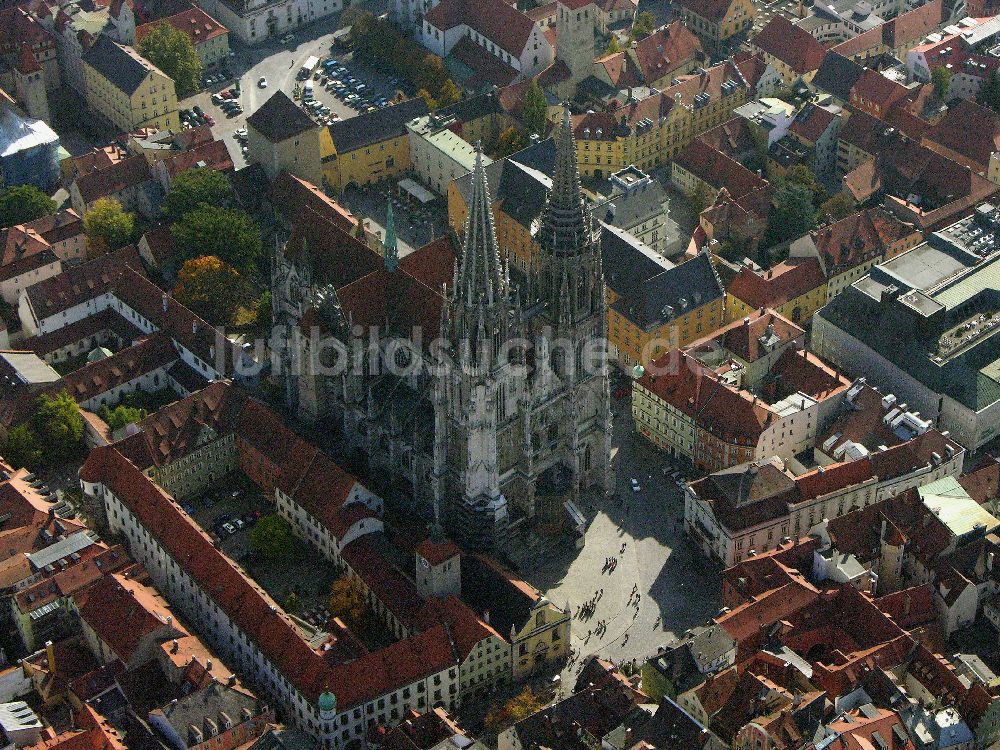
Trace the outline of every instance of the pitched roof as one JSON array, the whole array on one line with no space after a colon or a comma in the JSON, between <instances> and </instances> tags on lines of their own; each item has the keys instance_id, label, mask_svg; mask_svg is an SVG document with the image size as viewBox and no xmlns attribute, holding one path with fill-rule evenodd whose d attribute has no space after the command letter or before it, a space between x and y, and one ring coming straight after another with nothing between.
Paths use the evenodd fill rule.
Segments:
<instances>
[{"instance_id":1,"label":"pitched roof","mask_svg":"<svg viewBox=\"0 0 1000 750\"><path fill-rule=\"evenodd\" d=\"M482 35L515 58L519 58L524 50L535 24L529 17L505 0L443 0L424 15L424 21L438 29L445 31L464 24Z\"/></svg>"},{"instance_id":2,"label":"pitched roof","mask_svg":"<svg viewBox=\"0 0 1000 750\"><path fill-rule=\"evenodd\" d=\"M742 267L727 289L727 293L756 308L777 307L827 283L818 259L810 258L791 258L776 265L767 271L759 273L746 266Z\"/></svg>"},{"instance_id":3,"label":"pitched roof","mask_svg":"<svg viewBox=\"0 0 1000 750\"><path fill-rule=\"evenodd\" d=\"M763 52L769 54L788 65L793 71L801 75L817 70L822 64L826 51L822 44L806 30L796 25L780 14L775 14L769 22L751 41L752 45Z\"/></svg>"},{"instance_id":4,"label":"pitched roof","mask_svg":"<svg viewBox=\"0 0 1000 750\"><path fill-rule=\"evenodd\" d=\"M834 96L844 102L849 100L850 92L858 78L863 74L865 68L856 62L832 50L827 52L811 83L818 89Z\"/></svg>"},{"instance_id":5,"label":"pitched roof","mask_svg":"<svg viewBox=\"0 0 1000 750\"><path fill-rule=\"evenodd\" d=\"M405 124L415 118L427 114L427 104L421 96L345 120L336 121L327 127L334 146L339 155L367 146L407 135Z\"/></svg>"},{"instance_id":6,"label":"pitched roof","mask_svg":"<svg viewBox=\"0 0 1000 750\"><path fill-rule=\"evenodd\" d=\"M767 186L767 181L749 170L741 163L712 147L700 139L694 139L674 158L674 163L690 172L717 190L726 189L731 198L736 199Z\"/></svg>"},{"instance_id":7,"label":"pitched roof","mask_svg":"<svg viewBox=\"0 0 1000 750\"><path fill-rule=\"evenodd\" d=\"M102 255L83 264L68 267L60 274L27 287L25 293L38 320L43 320L111 290L112 279L127 265L142 272L142 261L134 245L129 245L116 251Z\"/></svg>"},{"instance_id":8,"label":"pitched roof","mask_svg":"<svg viewBox=\"0 0 1000 750\"><path fill-rule=\"evenodd\" d=\"M272 599L215 546L207 534L160 488L112 446L93 449L80 471L82 481L104 484L111 490L175 561L181 564L201 589L209 593L220 608L296 688L314 702L323 691L334 690L342 707L349 707L436 673L456 663L447 628L439 625L347 663L331 664L302 638L293 622Z\"/></svg>"},{"instance_id":9,"label":"pitched roof","mask_svg":"<svg viewBox=\"0 0 1000 750\"><path fill-rule=\"evenodd\" d=\"M115 196L123 191L136 186L151 179L149 162L144 156L138 155L121 160L105 168L91 171L77 178L76 185L85 203L89 204L98 199L104 197Z\"/></svg>"},{"instance_id":10,"label":"pitched roof","mask_svg":"<svg viewBox=\"0 0 1000 750\"><path fill-rule=\"evenodd\" d=\"M197 6L192 6L183 12L149 23L144 23L135 28L135 44L138 45L141 41L158 23L165 22L188 35L195 46L223 35L228 34L228 29Z\"/></svg>"},{"instance_id":11,"label":"pitched roof","mask_svg":"<svg viewBox=\"0 0 1000 750\"><path fill-rule=\"evenodd\" d=\"M678 0L677 4L693 13L714 23L719 23L724 19L729 10L732 5L733 0Z\"/></svg>"},{"instance_id":12,"label":"pitched roof","mask_svg":"<svg viewBox=\"0 0 1000 750\"><path fill-rule=\"evenodd\" d=\"M104 78L130 97L153 71L167 77L155 66L133 49L112 40L109 36L101 34L82 56L83 61L92 67Z\"/></svg>"},{"instance_id":13,"label":"pitched roof","mask_svg":"<svg viewBox=\"0 0 1000 750\"><path fill-rule=\"evenodd\" d=\"M694 34L678 20L656 30L636 43L635 47L626 50L626 54L634 60L647 83L651 83L662 78L678 68L697 58L702 51L702 46L698 37Z\"/></svg>"},{"instance_id":14,"label":"pitched roof","mask_svg":"<svg viewBox=\"0 0 1000 750\"><path fill-rule=\"evenodd\" d=\"M247 118L247 124L272 143L279 143L318 127L306 113L286 94L282 91L277 91L258 109Z\"/></svg>"},{"instance_id":15,"label":"pitched roof","mask_svg":"<svg viewBox=\"0 0 1000 750\"><path fill-rule=\"evenodd\" d=\"M925 141L932 149L937 143L960 157L960 162L982 173L987 169L992 155L1000 150L1000 114L971 100L962 100L955 106L949 109L946 115L925 134Z\"/></svg>"}]
</instances>

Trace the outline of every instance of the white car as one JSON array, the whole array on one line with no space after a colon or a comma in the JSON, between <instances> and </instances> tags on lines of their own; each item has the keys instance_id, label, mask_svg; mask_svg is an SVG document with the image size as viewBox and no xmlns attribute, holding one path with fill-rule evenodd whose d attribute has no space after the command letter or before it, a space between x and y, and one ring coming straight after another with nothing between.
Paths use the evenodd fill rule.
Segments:
<instances>
[{"instance_id":1,"label":"white car","mask_svg":"<svg viewBox=\"0 0 1000 750\"><path fill-rule=\"evenodd\" d=\"M636 478L631 478L630 481L631 487L633 492L636 493L640 492L641 488L640 484Z\"/></svg>"},{"instance_id":2,"label":"white car","mask_svg":"<svg viewBox=\"0 0 1000 750\"><path fill-rule=\"evenodd\" d=\"M259 78L258 83L258 87L262 89L267 88L268 84L266 78L262 76L262 77Z\"/></svg>"}]
</instances>

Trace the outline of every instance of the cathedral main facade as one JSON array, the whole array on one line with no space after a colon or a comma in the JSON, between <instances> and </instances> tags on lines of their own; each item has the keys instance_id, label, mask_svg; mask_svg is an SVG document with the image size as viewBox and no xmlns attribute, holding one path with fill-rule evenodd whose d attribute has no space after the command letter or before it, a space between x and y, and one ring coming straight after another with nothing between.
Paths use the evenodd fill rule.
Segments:
<instances>
[{"instance_id":1,"label":"cathedral main facade","mask_svg":"<svg viewBox=\"0 0 1000 750\"><path fill-rule=\"evenodd\" d=\"M276 324L293 333L281 355L280 374L288 403L302 420L335 426L347 446L366 463L369 478L384 482L388 496L405 498L420 515L446 527L456 539L480 549L501 548L515 526L526 524L534 530L555 532L574 522L573 505L584 491L612 492L610 395L607 367L607 313L603 270L597 231L582 199L568 111L556 132L557 154L553 183L537 229L541 253L537 269L521 284L512 283L505 253L497 241L484 165L477 155L468 219L458 253L447 237L399 259L391 213L380 249L372 249L333 219L305 205L296 217L291 234L276 254L271 285Z\"/></svg>"}]
</instances>

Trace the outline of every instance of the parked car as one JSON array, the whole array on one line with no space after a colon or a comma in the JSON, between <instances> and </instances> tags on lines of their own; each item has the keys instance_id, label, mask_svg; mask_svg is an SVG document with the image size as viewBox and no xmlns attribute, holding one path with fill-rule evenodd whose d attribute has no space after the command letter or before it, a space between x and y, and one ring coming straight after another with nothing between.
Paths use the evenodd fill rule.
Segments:
<instances>
[{"instance_id":1,"label":"parked car","mask_svg":"<svg viewBox=\"0 0 1000 750\"><path fill-rule=\"evenodd\" d=\"M219 105L225 100L223 96L219 93L211 95L211 100L214 104Z\"/></svg>"},{"instance_id":2,"label":"parked car","mask_svg":"<svg viewBox=\"0 0 1000 750\"><path fill-rule=\"evenodd\" d=\"M237 531L236 527L231 523L226 522L220 529L225 532L226 536L230 536ZM222 533L218 535L223 538Z\"/></svg>"},{"instance_id":3,"label":"parked car","mask_svg":"<svg viewBox=\"0 0 1000 750\"><path fill-rule=\"evenodd\" d=\"M210 126L215 126L216 122L213 117L209 115L205 115L204 118L206 124Z\"/></svg>"},{"instance_id":4,"label":"parked car","mask_svg":"<svg viewBox=\"0 0 1000 750\"><path fill-rule=\"evenodd\" d=\"M637 479L633 477L630 480L631 487L633 492L637 493L641 491L641 487Z\"/></svg>"}]
</instances>

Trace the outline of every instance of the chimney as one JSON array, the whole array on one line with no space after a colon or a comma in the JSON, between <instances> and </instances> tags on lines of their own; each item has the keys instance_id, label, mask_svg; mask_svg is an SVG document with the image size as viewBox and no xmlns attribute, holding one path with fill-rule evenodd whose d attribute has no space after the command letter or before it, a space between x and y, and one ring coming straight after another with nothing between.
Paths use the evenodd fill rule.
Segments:
<instances>
[{"instance_id":1,"label":"chimney","mask_svg":"<svg viewBox=\"0 0 1000 750\"><path fill-rule=\"evenodd\" d=\"M192 323L192 334L196 333L197 331L197 321L193 320Z\"/></svg>"},{"instance_id":2,"label":"chimney","mask_svg":"<svg viewBox=\"0 0 1000 750\"><path fill-rule=\"evenodd\" d=\"M165 292L162 295L162 308L163 312L167 312L168 306L168 296Z\"/></svg>"},{"instance_id":3,"label":"chimney","mask_svg":"<svg viewBox=\"0 0 1000 750\"><path fill-rule=\"evenodd\" d=\"M910 594L906 594L904 598L904 615L909 615L911 610L911 598Z\"/></svg>"},{"instance_id":4,"label":"chimney","mask_svg":"<svg viewBox=\"0 0 1000 750\"><path fill-rule=\"evenodd\" d=\"M211 659L207 659L206 662L205 667L206 671L211 672L211 671L213 667L213 663Z\"/></svg>"},{"instance_id":5,"label":"chimney","mask_svg":"<svg viewBox=\"0 0 1000 750\"><path fill-rule=\"evenodd\" d=\"M45 643L47 662L48 670L54 674L56 670L56 662L53 642L50 640Z\"/></svg>"},{"instance_id":6,"label":"chimney","mask_svg":"<svg viewBox=\"0 0 1000 750\"><path fill-rule=\"evenodd\" d=\"M177 639L173 639L171 645L171 653L178 653L179 649L179 644Z\"/></svg>"}]
</instances>

